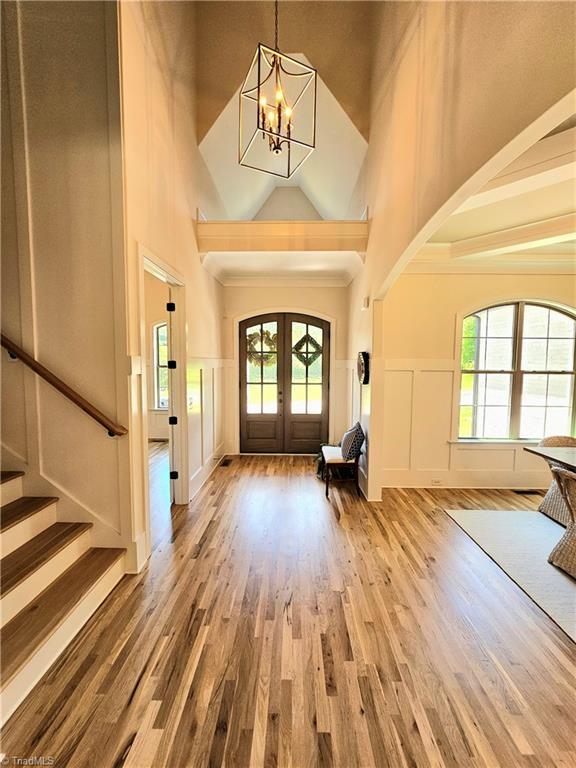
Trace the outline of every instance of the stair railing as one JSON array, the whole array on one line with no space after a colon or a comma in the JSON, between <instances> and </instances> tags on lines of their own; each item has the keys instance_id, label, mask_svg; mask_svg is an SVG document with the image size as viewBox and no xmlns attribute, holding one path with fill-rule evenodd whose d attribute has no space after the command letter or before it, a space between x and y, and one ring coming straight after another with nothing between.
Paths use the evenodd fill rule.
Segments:
<instances>
[{"instance_id":1,"label":"stair railing","mask_svg":"<svg viewBox=\"0 0 576 768\"><path fill-rule=\"evenodd\" d=\"M128 431L125 427L111 420L97 408L48 369L3 334L1 334L1 344L13 359L18 359L67 398L107 430L108 435L112 437L126 435Z\"/></svg>"}]
</instances>

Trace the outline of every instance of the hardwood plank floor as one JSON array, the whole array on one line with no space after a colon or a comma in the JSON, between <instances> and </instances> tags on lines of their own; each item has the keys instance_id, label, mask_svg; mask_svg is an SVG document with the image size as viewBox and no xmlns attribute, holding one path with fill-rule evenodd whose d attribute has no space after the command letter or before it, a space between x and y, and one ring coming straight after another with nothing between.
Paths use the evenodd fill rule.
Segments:
<instances>
[{"instance_id":1,"label":"hardwood plank floor","mask_svg":"<svg viewBox=\"0 0 576 768\"><path fill-rule=\"evenodd\" d=\"M172 526L158 542L146 571L123 580L4 728L2 748L9 756L54 756L56 766L199 768L203 766L340 766L344 768L439 768L546 768L576 766L576 646L438 507L532 508L540 498L496 491L388 490L381 503L365 503L348 484L335 484L328 503L308 457L280 457L233 457L230 466L218 468L190 506L172 508Z\"/></svg>"}]
</instances>

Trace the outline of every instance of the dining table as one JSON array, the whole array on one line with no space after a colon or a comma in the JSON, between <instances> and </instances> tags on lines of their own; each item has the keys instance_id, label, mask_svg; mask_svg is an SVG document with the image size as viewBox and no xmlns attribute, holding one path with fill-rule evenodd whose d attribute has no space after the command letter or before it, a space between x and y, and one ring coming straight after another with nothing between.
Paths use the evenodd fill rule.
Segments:
<instances>
[{"instance_id":1,"label":"dining table","mask_svg":"<svg viewBox=\"0 0 576 768\"><path fill-rule=\"evenodd\" d=\"M571 471L576 472L576 447L548 447L534 445L536 446L525 446L524 450L528 452L539 456L545 459L561 466Z\"/></svg>"}]
</instances>

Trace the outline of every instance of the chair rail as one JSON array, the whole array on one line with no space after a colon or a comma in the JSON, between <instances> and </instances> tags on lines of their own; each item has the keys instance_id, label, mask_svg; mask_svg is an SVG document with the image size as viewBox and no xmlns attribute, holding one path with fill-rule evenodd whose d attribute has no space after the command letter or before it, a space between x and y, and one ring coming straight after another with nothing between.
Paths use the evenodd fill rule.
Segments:
<instances>
[{"instance_id":1,"label":"chair rail","mask_svg":"<svg viewBox=\"0 0 576 768\"><path fill-rule=\"evenodd\" d=\"M123 426L110 419L92 404L16 344L1 333L1 346L5 348L12 357L20 360L27 366L107 430L109 436L122 436L127 434L128 430Z\"/></svg>"}]
</instances>

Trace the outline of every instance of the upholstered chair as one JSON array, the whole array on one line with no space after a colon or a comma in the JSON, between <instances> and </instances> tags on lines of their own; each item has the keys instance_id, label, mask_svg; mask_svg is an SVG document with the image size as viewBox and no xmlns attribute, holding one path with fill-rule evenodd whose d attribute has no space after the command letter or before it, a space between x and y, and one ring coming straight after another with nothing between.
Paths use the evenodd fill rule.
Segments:
<instances>
[{"instance_id":1,"label":"upholstered chair","mask_svg":"<svg viewBox=\"0 0 576 768\"><path fill-rule=\"evenodd\" d=\"M543 513L562 525L567 526L570 519L570 515L557 483L554 477L547 492L538 509ZM576 447L576 439L569 436L549 436L540 441L539 445L542 447ZM551 461L548 461L551 470L558 465Z\"/></svg>"}]
</instances>

